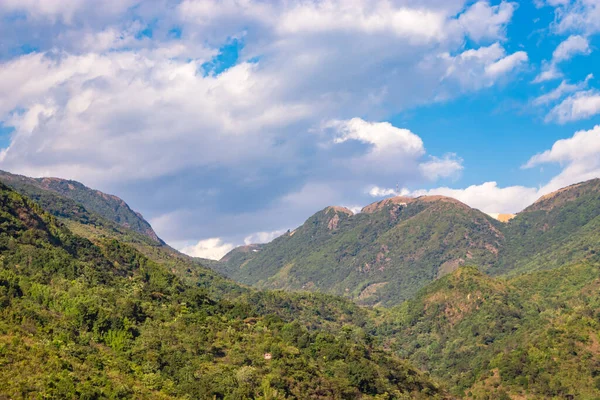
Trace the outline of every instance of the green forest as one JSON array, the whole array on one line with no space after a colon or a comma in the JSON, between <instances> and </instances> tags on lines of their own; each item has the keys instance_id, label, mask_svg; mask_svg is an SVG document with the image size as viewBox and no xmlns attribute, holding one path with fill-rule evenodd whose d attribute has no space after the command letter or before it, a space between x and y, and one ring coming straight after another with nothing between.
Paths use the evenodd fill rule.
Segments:
<instances>
[{"instance_id":1,"label":"green forest","mask_svg":"<svg viewBox=\"0 0 600 400\"><path fill-rule=\"evenodd\" d=\"M134 248L115 239L103 238L94 243L75 234L37 205L4 186L0 187L0 310L0 390L6 398L71 398L75 399L130 398L282 399L287 398L444 398L444 392L428 377L392 354L382 350L360 325L365 325L366 313L348 302L323 295L292 295L244 290L228 299L214 299L202 285L192 285L179 278L163 265L150 260Z\"/></svg>"},{"instance_id":2,"label":"green forest","mask_svg":"<svg viewBox=\"0 0 600 400\"><path fill-rule=\"evenodd\" d=\"M187 399L548 399L600 399L600 261L599 244L600 185L597 180L578 185L537 202L505 225L453 201L415 201L410 207L389 202L357 218L339 208L329 208L313 216L303 226L266 245L236 249L219 263L187 257L122 220L116 213L88 209L87 204L51 189L28 183L23 178L11 187L0 185L0 399L32 399L176 398ZM309 275L331 270L329 281L336 282L336 263L368 257L369 251L401 257L417 254L423 246L421 262L411 265L406 257L394 274L388 283L377 304L325 289L326 280L317 281L321 286L298 289L294 267L267 269L293 259ZM206 267L232 272L235 265L250 265L271 258L279 260L256 272L274 278L253 278L258 286L281 285L283 290L259 289L235 282ZM396 261L379 257L379 263L392 266ZM352 276L369 278L369 270ZM464 259L448 267L446 260ZM309 247L314 252L301 259Z\"/></svg>"}]
</instances>

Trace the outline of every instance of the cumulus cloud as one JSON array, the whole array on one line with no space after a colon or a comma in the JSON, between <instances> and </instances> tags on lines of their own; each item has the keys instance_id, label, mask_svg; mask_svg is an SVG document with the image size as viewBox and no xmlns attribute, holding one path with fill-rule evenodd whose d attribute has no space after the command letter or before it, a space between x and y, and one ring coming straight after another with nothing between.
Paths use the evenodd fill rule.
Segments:
<instances>
[{"instance_id":1,"label":"cumulus cloud","mask_svg":"<svg viewBox=\"0 0 600 400\"><path fill-rule=\"evenodd\" d=\"M595 0L577 0L569 1L555 0L550 5L558 7L557 18L553 28L560 33L568 32L572 31L579 32L586 34L592 34L600 31L600 4Z\"/></svg>"},{"instance_id":2,"label":"cumulus cloud","mask_svg":"<svg viewBox=\"0 0 600 400\"><path fill-rule=\"evenodd\" d=\"M414 197L436 195L448 196L457 199L470 206L489 214L506 213L514 213L523 209L532 203L541 196L540 189L522 186L514 186L502 187L498 186L497 182L490 181L460 189L445 187L440 187L429 189L409 190L405 188L398 190L375 187L370 190L369 194L374 197L403 196Z\"/></svg>"},{"instance_id":3,"label":"cumulus cloud","mask_svg":"<svg viewBox=\"0 0 600 400\"><path fill-rule=\"evenodd\" d=\"M369 155L381 160L381 157L400 156L405 155L413 157L422 155L425 152L422 140L417 135L406 129L397 128L386 122L371 122L359 118L355 118L345 121L334 120L325 124L325 128L333 129L335 133L334 143L341 143L351 140L355 140L372 145Z\"/></svg>"},{"instance_id":4,"label":"cumulus cloud","mask_svg":"<svg viewBox=\"0 0 600 400\"><path fill-rule=\"evenodd\" d=\"M431 181L435 181L441 178L456 178L464 168L462 164L463 160L454 153L449 153L440 158L433 156L431 156L429 161L419 164L419 169L424 176Z\"/></svg>"},{"instance_id":5,"label":"cumulus cloud","mask_svg":"<svg viewBox=\"0 0 600 400\"><path fill-rule=\"evenodd\" d=\"M401 196L408 196L411 192L407 189L404 188L400 189L385 188L377 186L373 186L368 190L369 195L373 197L378 197Z\"/></svg>"},{"instance_id":6,"label":"cumulus cloud","mask_svg":"<svg viewBox=\"0 0 600 400\"><path fill-rule=\"evenodd\" d=\"M519 51L514 53L500 59L491 64L486 65L485 70L486 75L496 77L500 75L505 74L513 70L522 65L528 61L528 56L526 52L522 51Z\"/></svg>"},{"instance_id":7,"label":"cumulus cloud","mask_svg":"<svg viewBox=\"0 0 600 400\"><path fill-rule=\"evenodd\" d=\"M466 50L454 56L448 53L442 54L439 58L445 65L446 71L442 80L451 81L457 81L464 88L474 89L491 86L499 79L516 69L525 65L528 61L528 57L526 52L520 51L507 55L505 50L498 41L488 46Z\"/></svg>"},{"instance_id":8,"label":"cumulus cloud","mask_svg":"<svg viewBox=\"0 0 600 400\"><path fill-rule=\"evenodd\" d=\"M276 231L262 232L257 232L247 236L244 239L244 244L248 245L250 244L263 243L267 243L280 236L287 231L283 230L274 230Z\"/></svg>"},{"instance_id":9,"label":"cumulus cloud","mask_svg":"<svg viewBox=\"0 0 600 400\"><path fill-rule=\"evenodd\" d=\"M552 56L554 62L560 62L565 61L570 59L576 55L588 55L591 51L588 39L582 36L578 35L570 35L565 41L561 42L558 46L554 51Z\"/></svg>"},{"instance_id":10,"label":"cumulus cloud","mask_svg":"<svg viewBox=\"0 0 600 400\"><path fill-rule=\"evenodd\" d=\"M533 82L534 83L539 83L560 78L564 75L558 68L559 63L569 60L577 55L587 55L591 53L591 49L587 38L580 35L571 35L557 46L553 53L550 61L546 61L543 63L541 72L537 75Z\"/></svg>"},{"instance_id":11,"label":"cumulus cloud","mask_svg":"<svg viewBox=\"0 0 600 400\"><path fill-rule=\"evenodd\" d=\"M184 247L179 249L183 253L192 257L196 257L217 260L221 259L221 258L235 247L233 244L225 243L219 238L211 238L209 239L201 240L194 245Z\"/></svg>"},{"instance_id":12,"label":"cumulus cloud","mask_svg":"<svg viewBox=\"0 0 600 400\"><path fill-rule=\"evenodd\" d=\"M455 198L470 206L478 209L489 214L506 213L517 213L544 195L569 185L600 177L600 124L592 129L579 131L569 138L556 141L551 148L533 156L522 167L527 169L550 164L558 164L562 166L562 170L545 184L539 187L513 186L500 187L497 183L492 181L474 185L464 188L439 187L425 190L391 189L374 186L367 192L373 197L384 197L401 195L415 197L427 195L442 195Z\"/></svg>"},{"instance_id":13,"label":"cumulus cloud","mask_svg":"<svg viewBox=\"0 0 600 400\"><path fill-rule=\"evenodd\" d=\"M487 213L513 213L521 210L533 202L540 197L539 189L520 186L499 187L497 183L492 181L477 185L472 185L463 189L452 189L447 187L443 187L427 190L417 190L409 193L411 196L434 195L442 195L452 197L457 199L472 207Z\"/></svg>"},{"instance_id":14,"label":"cumulus cloud","mask_svg":"<svg viewBox=\"0 0 600 400\"><path fill-rule=\"evenodd\" d=\"M535 155L529 159L523 168L530 168L547 163L558 163L562 164L567 163L588 164L592 169L600 160L600 125L599 125L590 130L584 130L576 132L573 137L566 139L562 139L555 142L551 149Z\"/></svg>"},{"instance_id":15,"label":"cumulus cloud","mask_svg":"<svg viewBox=\"0 0 600 400\"><path fill-rule=\"evenodd\" d=\"M59 1L37 0L3 0L0 4L0 13L23 12L29 17L35 20L44 19L48 19L53 22L60 21L68 24L72 23L75 15L80 12L91 6L96 14L107 14L113 16L121 13L134 4L138 0L105 0L97 2L92 5L86 0L63 0Z\"/></svg>"},{"instance_id":16,"label":"cumulus cloud","mask_svg":"<svg viewBox=\"0 0 600 400\"><path fill-rule=\"evenodd\" d=\"M542 64L542 68L540 72L534 79L531 83L540 83L557 79L562 78L563 74L557 67L555 63L549 62L545 62Z\"/></svg>"},{"instance_id":17,"label":"cumulus cloud","mask_svg":"<svg viewBox=\"0 0 600 400\"><path fill-rule=\"evenodd\" d=\"M533 104L537 106L545 105L556 101L562 98L566 95L586 88L590 80L593 79L593 75L589 74L584 81L575 84L571 84L564 80L563 80L558 87L549 92L539 96L533 100Z\"/></svg>"},{"instance_id":18,"label":"cumulus cloud","mask_svg":"<svg viewBox=\"0 0 600 400\"><path fill-rule=\"evenodd\" d=\"M504 39L506 33L505 29L507 24L512 18L514 12L517 6L516 3L508 2L502 2L498 5L494 6L490 6L489 2L480 1L472 5L469 9L459 16L458 21L461 26L468 32L469 36L475 40L489 39L491 40Z\"/></svg>"},{"instance_id":19,"label":"cumulus cloud","mask_svg":"<svg viewBox=\"0 0 600 400\"><path fill-rule=\"evenodd\" d=\"M0 1L1 16L24 16L14 25L0 26L0 92L0 124L13 129L9 146L0 152L0 168L34 176L52 175L80 180L91 186L121 194L155 221L157 231L168 241L194 241L199 238L222 238L214 247L240 242L257 230L268 232L283 229L322 206L343 202L356 205L361 199L350 195L368 182L396 180L402 183L448 178L447 170L458 172L458 158L427 159L423 142L415 132L380 121L403 110L488 87L518 71L528 60L524 52L507 54L502 45L515 8L513 3L468 2L464 0L388 1L239 1L185 0L177 4L167 1L48 2L39 0ZM206 66L221 58L233 40L240 44L235 56L222 69L206 72ZM26 41L33 51L23 55L21 47ZM324 135L330 147L323 147Z\"/></svg>"},{"instance_id":20,"label":"cumulus cloud","mask_svg":"<svg viewBox=\"0 0 600 400\"><path fill-rule=\"evenodd\" d=\"M596 90L589 90L575 93L575 94L568 97L553 108L546 117L546 121L554 121L562 124L573 121L589 118L600 113L600 93Z\"/></svg>"}]
</instances>

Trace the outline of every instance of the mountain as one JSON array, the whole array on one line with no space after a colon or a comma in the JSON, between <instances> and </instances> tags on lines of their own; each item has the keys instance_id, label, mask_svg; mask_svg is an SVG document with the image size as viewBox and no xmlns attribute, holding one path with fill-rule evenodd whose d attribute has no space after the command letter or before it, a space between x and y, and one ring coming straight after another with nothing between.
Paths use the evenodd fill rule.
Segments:
<instances>
[{"instance_id":1,"label":"mountain","mask_svg":"<svg viewBox=\"0 0 600 400\"><path fill-rule=\"evenodd\" d=\"M386 318L374 334L388 338L387 346L447 383L457 396L475 399L493 398L534 399L564 398L591 399L600 398L600 290L600 258L596 257L587 261L550 270L526 274L508 280L490 277L471 267L464 267L425 287L412 299L390 310Z\"/></svg>"},{"instance_id":2,"label":"mountain","mask_svg":"<svg viewBox=\"0 0 600 400\"><path fill-rule=\"evenodd\" d=\"M504 226L505 244L501 252L499 263L490 270L492 274L514 274L542 269L556 268L568 263L589 258L600 252L600 178L588 181L566 187L542 197L536 202L519 213Z\"/></svg>"},{"instance_id":3,"label":"mountain","mask_svg":"<svg viewBox=\"0 0 600 400\"><path fill-rule=\"evenodd\" d=\"M531 271L554 268L593 256L600 248L600 180L596 179L564 188L545 196L518 214L497 216L502 222L451 198L441 196L393 197L368 205L355 215L350 210L340 207L328 207L309 218L301 227L278 238L269 244L244 246L233 250L212 267L237 281L261 288L319 291L348 297L361 304L391 306L398 304L414 295L420 288L463 265L475 265L490 275L511 275Z\"/></svg>"},{"instance_id":4,"label":"mountain","mask_svg":"<svg viewBox=\"0 0 600 400\"><path fill-rule=\"evenodd\" d=\"M433 381L406 362L381 349L363 328L370 312L342 299L318 294L288 294L281 292L258 292L243 288L220 299L210 293L211 282L199 280L193 285L181 279L162 264L153 261L131 246L111 237L95 238L94 242L73 233L55 217L43 211L40 206L0 183L0 366L0 390L5 398L219 398L223 399L246 398L279 399L291 398L449 398Z\"/></svg>"},{"instance_id":5,"label":"mountain","mask_svg":"<svg viewBox=\"0 0 600 400\"><path fill-rule=\"evenodd\" d=\"M84 207L89 211L118 224L135 232L141 233L157 243L163 243L140 213L133 211L121 198L91 189L76 181L53 178L31 178L0 171L0 181L31 198L36 201L44 203L48 206L55 204L55 199L47 199L53 194L57 194Z\"/></svg>"},{"instance_id":6,"label":"mountain","mask_svg":"<svg viewBox=\"0 0 600 400\"><path fill-rule=\"evenodd\" d=\"M426 196L417 198L393 197L367 206L355 216L350 210L340 207L328 207L309 218L301 227L278 238L269 244L248 246L235 249L214 266L219 271L237 281L263 288L320 291L346 296L364 304L393 305L411 297L416 291L427 283L465 264L477 264L487 268L497 262L499 250L504 242L501 223L485 214L451 198L439 196Z\"/></svg>"},{"instance_id":7,"label":"mountain","mask_svg":"<svg viewBox=\"0 0 600 400\"><path fill-rule=\"evenodd\" d=\"M268 244L243 246L233 250L220 261L205 265L139 232L130 229L53 190L27 185L19 188L34 194L35 202L0 184L0 359L0 390L8 399L38 396L56 398L313 398L450 398L435 381L450 389L455 397L470 399L600 398L600 265L599 240L600 180L592 180L548 194L504 224L448 197L392 198L371 204L356 215L343 207L328 207L311 217L305 224ZM294 292L258 290L228 280L205 266L245 276L252 285L288 289ZM390 306L372 308L318 291L338 293L362 303Z\"/></svg>"}]
</instances>

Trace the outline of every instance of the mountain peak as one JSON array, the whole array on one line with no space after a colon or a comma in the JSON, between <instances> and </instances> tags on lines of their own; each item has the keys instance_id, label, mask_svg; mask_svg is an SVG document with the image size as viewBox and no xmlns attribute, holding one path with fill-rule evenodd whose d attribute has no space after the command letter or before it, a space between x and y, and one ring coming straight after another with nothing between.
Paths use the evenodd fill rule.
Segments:
<instances>
[{"instance_id":1,"label":"mountain peak","mask_svg":"<svg viewBox=\"0 0 600 400\"><path fill-rule=\"evenodd\" d=\"M440 195L425 195L417 197L399 196L391 197L370 204L364 207L360 212L369 214L376 212L390 205L407 205L411 203L418 202L430 203L439 202L450 203L469 208L467 205L456 199L451 197Z\"/></svg>"},{"instance_id":2,"label":"mountain peak","mask_svg":"<svg viewBox=\"0 0 600 400\"><path fill-rule=\"evenodd\" d=\"M451 203L462 206L471 208L470 207L464 203L452 197L445 196L441 195L424 195L426 196L421 196L414 199L416 201L420 201L429 203L436 202L442 202Z\"/></svg>"},{"instance_id":3,"label":"mountain peak","mask_svg":"<svg viewBox=\"0 0 600 400\"><path fill-rule=\"evenodd\" d=\"M415 201L415 198L404 196L395 196L378 201L370 204L361 209L361 213L365 213L368 214L376 212L382 209L387 206L392 205L405 205L414 201Z\"/></svg>"},{"instance_id":4,"label":"mountain peak","mask_svg":"<svg viewBox=\"0 0 600 400\"><path fill-rule=\"evenodd\" d=\"M324 209L326 210L323 210L327 213L330 211L332 211L336 213L342 213L351 216L355 214L349 209L345 207L341 206L330 206Z\"/></svg>"},{"instance_id":5,"label":"mountain peak","mask_svg":"<svg viewBox=\"0 0 600 400\"><path fill-rule=\"evenodd\" d=\"M574 184L544 195L534 202L531 206L527 207L524 211L530 211L545 210L547 211L571 201L575 200L583 194L591 192L596 192L600 193L600 181L599 177L594 179Z\"/></svg>"}]
</instances>

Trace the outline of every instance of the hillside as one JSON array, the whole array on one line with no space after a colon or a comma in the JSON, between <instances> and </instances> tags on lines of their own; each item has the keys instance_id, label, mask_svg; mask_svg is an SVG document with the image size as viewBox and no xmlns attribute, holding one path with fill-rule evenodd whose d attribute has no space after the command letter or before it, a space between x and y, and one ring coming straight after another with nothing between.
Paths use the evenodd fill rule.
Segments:
<instances>
[{"instance_id":1,"label":"hillside","mask_svg":"<svg viewBox=\"0 0 600 400\"><path fill-rule=\"evenodd\" d=\"M365 207L361 213L354 215L350 210L339 207L328 207L309 218L301 227L278 238L269 244L235 249L223 258L214 268L235 280L262 288L319 291L345 296L364 304L393 305L411 297L419 288L464 264L477 264L486 267L495 263L504 240L500 222L453 199L437 196L414 198L398 197L384 200Z\"/></svg>"},{"instance_id":2,"label":"hillside","mask_svg":"<svg viewBox=\"0 0 600 400\"><path fill-rule=\"evenodd\" d=\"M379 349L359 326L364 323L365 312L342 300L320 295L292 295L281 293L243 291L231 300L217 300L208 291L185 283L163 266L150 260L133 248L114 239L106 238L95 243L73 234L69 229L29 200L0 184L0 358L0 391L9 398L208 398L370 398L380 394L390 398L445 397L433 382L408 364Z\"/></svg>"},{"instance_id":3,"label":"hillside","mask_svg":"<svg viewBox=\"0 0 600 400\"><path fill-rule=\"evenodd\" d=\"M391 198L367 206L357 215L342 207L329 207L311 217L305 224L268 244L241 246L211 265L232 276L243 272L251 284L301 292L259 291L239 285L206 268L199 262L101 215L52 190L26 186L35 196L35 204L0 184L0 304L0 365L11 374L0 374L0 390L16 398L42 392L49 397L114 397L177 398L192 392L199 398L365 398L388 392L392 398L446 397L436 384L402 359L406 359L451 389L455 396L468 399L513 398L596 398L600 396L600 318L600 257L598 251L600 180L571 186L541 199L504 224L447 197ZM392 308L364 308L342 298L316 292L338 293L364 304L383 304ZM482 272L513 277L490 277ZM463 264L482 265L478 269Z\"/></svg>"},{"instance_id":4,"label":"hillside","mask_svg":"<svg viewBox=\"0 0 600 400\"><path fill-rule=\"evenodd\" d=\"M54 198L47 199L52 194L58 194L63 198L72 200L75 204L83 205L87 211L94 213L121 226L142 234L158 243L163 243L146 220L138 213L134 211L120 198L89 188L78 182L56 178L31 178L0 171L0 181L35 201L43 203L50 207L56 207ZM71 203L65 206L72 207Z\"/></svg>"},{"instance_id":5,"label":"hillside","mask_svg":"<svg viewBox=\"0 0 600 400\"><path fill-rule=\"evenodd\" d=\"M514 274L543 269L556 268L568 263L589 258L600 252L600 179L594 179L564 188L544 196L521 212L504 226L503 230L506 240L500 256L500 261L490 272L494 274Z\"/></svg>"},{"instance_id":6,"label":"hillside","mask_svg":"<svg viewBox=\"0 0 600 400\"><path fill-rule=\"evenodd\" d=\"M242 288L223 279L221 275L209 269L211 260L197 260L183 254L170 247L157 237L148 223L142 219L137 227L148 227L141 230L134 230L130 224L123 224L116 222L114 213L100 207L100 212L90 211L94 206L97 194L102 198L115 199L117 210L125 212L130 209L122 200L85 187L77 182L54 179L33 179L0 171L0 181L4 181L16 191L32 200L45 211L56 217L72 231L78 235L86 238L95 243L107 238L116 238L121 242L132 246L149 258L163 265L179 276L191 282L211 282L210 286L215 295L236 292ZM90 196L78 196L79 201L65 195L72 194L72 190L66 191L56 191L52 189L52 185L38 184L43 181L50 182L66 182L74 188L83 188ZM220 291L215 291L214 287L221 287ZM136 213L135 218L140 218ZM122 208L119 204L125 204Z\"/></svg>"},{"instance_id":7,"label":"hillside","mask_svg":"<svg viewBox=\"0 0 600 400\"><path fill-rule=\"evenodd\" d=\"M600 323L598 312L600 305L600 259L596 258L593 262L566 266L552 270L523 275L509 280L488 277L474 268L462 268L424 288L416 297L389 311L389 315L377 329L377 335L389 338L387 345L422 368L447 382L458 396L475 399L496 398L525 398L529 399L566 398L600 398Z\"/></svg>"},{"instance_id":8,"label":"hillside","mask_svg":"<svg viewBox=\"0 0 600 400\"><path fill-rule=\"evenodd\" d=\"M392 306L409 298L428 283L464 265L478 265L480 269L492 275L509 275L559 267L568 263L588 259L600 250L600 181L596 179L565 188L545 196L515 216L503 215L501 222L456 200L441 196L426 196L417 198L393 197L368 205L357 215L342 207L329 207L312 216L299 228L263 245L244 246L233 250L212 267L237 281L263 288L318 291L346 296L362 304Z\"/></svg>"}]
</instances>

